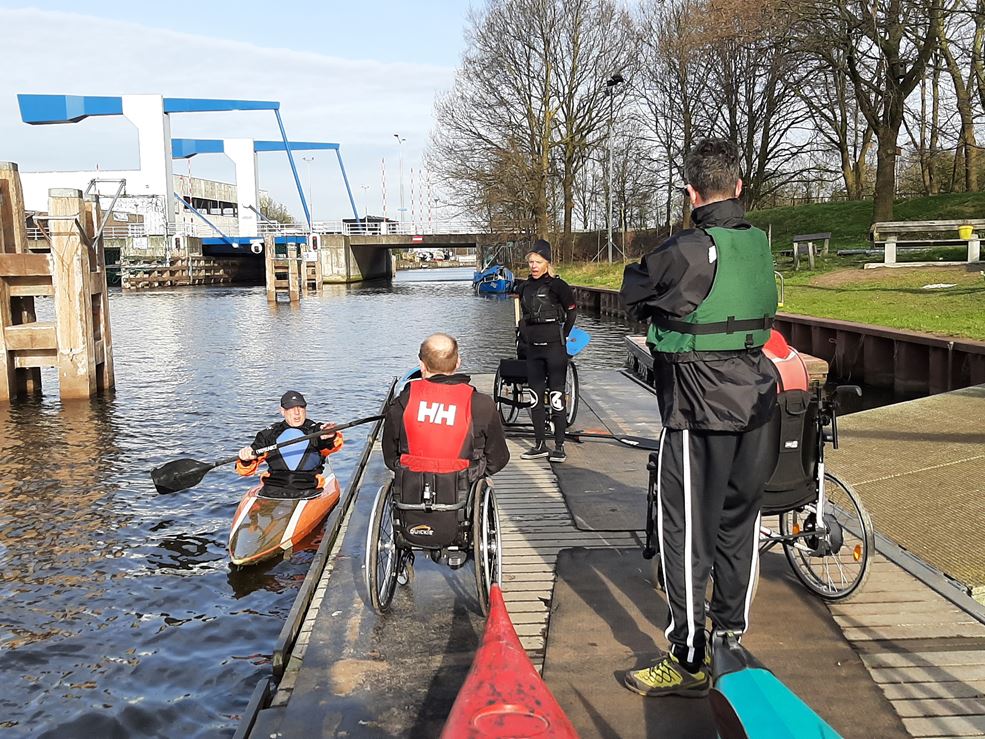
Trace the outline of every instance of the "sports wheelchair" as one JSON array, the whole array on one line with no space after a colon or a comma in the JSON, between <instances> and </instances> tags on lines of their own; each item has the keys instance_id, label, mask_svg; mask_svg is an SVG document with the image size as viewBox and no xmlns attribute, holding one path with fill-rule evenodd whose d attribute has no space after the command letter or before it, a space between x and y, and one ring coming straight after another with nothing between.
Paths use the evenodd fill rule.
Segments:
<instances>
[{"instance_id":1,"label":"sports wheelchair","mask_svg":"<svg viewBox=\"0 0 985 739\"><path fill-rule=\"evenodd\" d=\"M493 396L499 414L504 425L511 425L516 423L522 409L531 409L535 403L534 394L527 384L527 376L526 361L522 359L501 359L494 379ZM574 422L577 415L579 400L579 389L577 368L573 360L568 359L565 381L565 390L566 427L570 428ZM548 409L549 403L546 397L543 401ZM552 424L548 411L548 424Z\"/></svg>"},{"instance_id":2,"label":"sports wheelchair","mask_svg":"<svg viewBox=\"0 0 985 739\"><path fill-rule=\"evenodd\" d=\"M397 584L408 585L413 581L415 551L424 551L435 562L443 562L454 569L462 567L471 556L474 562L475 582L482 613L488 613L489 592L493 584L501 584L501 547L499 518L492 481L482 476L464 493L454 485L443 485L441 481L423 485L421 501L402 501L395 498L395 480L380 488L374 501L367 534L365 578L372 607L381 614L389 610Z\"/></svg>"},{"instance_id":3,"label":"sports wheelchair","mask_svg":"<svg viewBox=\"0 0 985 739\"><path fill-rule=\"evenodd\" d=\"M778 461L764 489L762 516L778 516L778 531L761 525L759 543L760 554L780 545L797 578L811 591L826 601L846 601L861 588L868 576L870 560L875 548L873 526L868 513L850 485L825 469L824 450L828 443L838 449L837 409L842 395L862 395L858 386L841 386L828 395L818 385L812 391L798 390L783 392L778 397L779 409L771 425L773 440L779 450ZM654 452L650 456L644 557L650 560L657 552L654 542L658 455Z\"/></svg>"}]
</instances>

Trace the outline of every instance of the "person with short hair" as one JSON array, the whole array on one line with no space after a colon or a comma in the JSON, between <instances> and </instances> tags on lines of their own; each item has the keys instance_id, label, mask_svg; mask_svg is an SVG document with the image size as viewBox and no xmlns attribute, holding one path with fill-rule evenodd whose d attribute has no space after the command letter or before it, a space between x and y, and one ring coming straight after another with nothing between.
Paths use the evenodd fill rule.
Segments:
<instances>
[{"instance_id":1,"label":"person with short hair","mask_svg":"<svg viewBox=\"0 0 985 739\"><path fill-rule=\"evenodd\" d=\"M253 443L240 449L236 469L240 475L249 476L257 473L261 464L265 462L268 470L261 475L264 486L263 495L267 497L301 497L310 491L321 487L321 477L327 457L341 449L344 442L342 433L333 431L331 423L319 424L307 418L306 401L301 392L290 390L283 394L280 400L280 410L283 420L257 433ZM311 434L320 429L327 431L324 435L274 450L258 458L256 450Z\"/></svg>"},{"instance_id":2,"label":"person with short hair","mask_svg":"<svg viewBox=\"0 0 985 739\"><path fill-rule=\"evenodd\" d=\"M564 280L553 273L551 244L543 239L537 239L526 256L530 274L529 279L518 282L515 289L520 303L518 358L527 360L527 384L530 390L531 416L535 438L535 446L523 454L522 459L534 459L547 457L550 462L561 463L567 459L564 448L566 417L565 383L569 358L566 349L566 340L575 324L577 308L572 289ZM549 405L553 424L554 449L549 450L546 443L548 434L546 405Z\"/></svg>"},{"instance_id":3,"label":"person with short hair","mask_svg":"<svg viewBox=\"0 0 985 739\"><path fill-rule=\"evenodd\" d=\"M469 376L459 373L460 357L456 338L444 333L436 333L426 338L420 346L418 359L423 379L409 381L386 409L382 439L383 458L387 467L396 473L397 497L421 499L421 490L399 490L431 476L453 477L454 486L467 488L481 477L493 475L505 467L510 457L501 422L492 398L479 392L471 385Z\"/></svg>"},{"instance_id":4,"label":"person with short hair","mask_svg":"<svg viewBox=\"0 0 985 739\"><path fill-rule=\"evenodd\" d=\"M748 223L739 199L742 189L737 146L722 138L701 139L685 158L684 167L694 227L675 234L625 270L621 296L634 318L651 322L646 339L654 359L654 381L663 425L658 456L658 539L670 620L666 633L671 649L650 667L626 673L625 686L645 696L703 696L709 692L710 674L707 650L705 592L713 568L715 585L708 612L715 630L741 635L747 629L757 563L762 490L776 463L777 451L769 436L769 422L776 408L776 373L763 351L778 305L772 257L766 233Z\"/></svg>"}]
</instances>

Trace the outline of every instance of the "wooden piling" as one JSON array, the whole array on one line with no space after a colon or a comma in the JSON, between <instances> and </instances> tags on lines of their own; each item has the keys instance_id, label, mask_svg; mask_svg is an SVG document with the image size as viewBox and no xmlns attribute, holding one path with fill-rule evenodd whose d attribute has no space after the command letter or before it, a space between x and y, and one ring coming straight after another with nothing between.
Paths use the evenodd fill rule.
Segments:
<instances>
[{"instance_id":1,"label":"wooden piling","mask_svg":"<svg viewBox=\"0 0 985 739\"><path fill-rule=\"evenodd\" d=\"M83 240L79 219L85 217L81 190L56 188L49 190L49 231L51 235L51 252L53 260L52 279L55 296L55 330L57 342L60 391L62 398L83 398L92 396L96 390L96 369L95 344L91 304L92 287L90 250Z\"/></svg>"},{"instance_id":2,"label":"wooden piling","mask_svg":"<svg viewBox=\"0 0 985 739\"><path fill-rule=\"evenodd\" d=\"M275 266L275 240L273 235L268 234L264 238L265 281L267 293L267 298L269 302L276 302L277 298Z\"/></svg>"},{"instance_id":3,"label":"wooden piling","mask_svg":"<svg viewBox=\"0 0 985 739\"><path fill-rule=\"evenodd\" d=\"M290 302L294 303L300 301L301 293L301 288L300 261L297 244L289 244L287 248L288 272L288 290Z\"/></svg>"},{"instance_id":4,"label":"wooden piling","mask_svg":"<svg viewBox=\"0 0 985 739\"><path fill-rule=\"evenodd\" d=\"M27 233L22 187L17 164L12 162L0 162L0 253L28 253ZM2 297L5 307L9 299L9 323L4 319L3 326L28 324L36 321L34 296L7 296ZM19 395L39 394L41 390L40 366L17 368L13 375L13 391Z\"/></svg>"},{"instance_id":5,"label":"wooden piling","mask_svg":"<svg viewBox=\"0 0 985 739\"><path fill-rule=\"evenodd\" d=\"M91 277L93 329L96 357L96 386L99 391L104 391L115 387L115 373L114 369L111 326L109 319L109 293L103 239L101 235L92 245L90 252L95 262ZM85 233L95 236L102 218L98 197L93 195L85 200Z\"/></svg>"}]
</instances>

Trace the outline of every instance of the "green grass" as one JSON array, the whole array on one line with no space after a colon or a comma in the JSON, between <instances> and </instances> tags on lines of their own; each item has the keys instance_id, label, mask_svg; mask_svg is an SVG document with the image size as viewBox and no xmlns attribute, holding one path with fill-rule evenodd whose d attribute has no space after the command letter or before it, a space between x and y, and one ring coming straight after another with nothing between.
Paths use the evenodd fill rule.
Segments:
<instances>
[{"instance_id":1,"label":"green grass","mask_svg":"<svg viewBox=\"0 0 985 739\"><path fill-rule=\"evenodd\" d=\"M750 211L749 220L764 230L771 226L774 251L791 249L794 234L832 232L829 257L819 257L814 273L806 270L806 257L799 272L793 272L790 257L778 257L777 264L785 279L785 303L783 311L985 341L985 280L978 270L969 271L962 266L933 268L914 267L893 269L861 270L863 263L882 260L879 255L836 256L837 249L869 248L868 231L872 214L872 202L867 200ZM955 193L896 202L893 220L945 220L985 217L985 193ZM623 264L578 263L561 265L560 274L569 284L619 289L622 280ZM944 247L900 255L900 261L964 261L967 251L962 247ZM927 291L923 285L954 282L955 287Z\"/></svg>"},{"instance_id":2,"label":"green grass","mask_svg":"<svg viewBox=\"0 0 985 739\"><path fill-rule=\"evenodd\" d=\"M793 235L823 232L832 232L831 250L869 247L868 232L872 217L872 200L863 201L837 202L750 211L748 218L753 224L765 230L772 228L772 242L774 250L791 248ZM894 206L893 220L944 220L985 217L985 193L952 193L897 201Z\"/></svg>"},{"instance_id":3,"label":"green grass","mask_svg":"<svg viewBox=\"0 0 985 739\"><path fill-rule=\"evenodd\" d=\"M783 312L815 316L985 341L985 280L980 272L962 267L933 267L863 270L857 267L839 267L830 263L825 271L785 273ZM559 273L569 284L618 289L621 285L623 264L564 264ZM955 287L927 290L923 285L953 283Z\"/></svg>"},{"instance_id":4,"label":"green grass","mask_svg":"<svg viewBox=\"0 0 985 739\"><path fill-rule=\"evenodd\" d=\"M985 341L985 280L980 272L966 270L961 267L942 268L905 268L858 271L853 269L834 271L824 275L799 274L786 280L783 311L792 313L872 324L948 336L968 338ZM924 289L924 285L953 283L954 287L938 289Z\"/></svg>"}]
</instances>

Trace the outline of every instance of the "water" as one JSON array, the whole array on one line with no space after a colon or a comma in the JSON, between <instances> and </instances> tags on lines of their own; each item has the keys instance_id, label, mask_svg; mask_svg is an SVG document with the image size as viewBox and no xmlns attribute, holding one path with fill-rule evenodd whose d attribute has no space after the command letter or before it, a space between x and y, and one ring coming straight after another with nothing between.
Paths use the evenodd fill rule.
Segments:
<instances>
[{"instance_id":1,"label":"water","mask_svg":"<svg viewBox=\"0 0 985 739\"><path fill-rule=\"evenodd\" d=\"M278 419L278 398L289 387L305 393L313 419L343 421L375 413L391 378L414 366L420 340L437 329L459 336L466 371L491 372L513 349L513 309L510 300L474 297L468 283L472 269L401 272L395 284L328 287L322 296L305 298L300 306L268 305L262 288L193 288L162 292L112 294L111 307L117 386L115 395L93 402L60 403L54 372L44 372L48 396L0 408L0 604L0 736L122 737L231 735L257 681L271 670L268 657L318 542L288 561L233 572L225 548L231 516L247 484L228 468L214 470L194 489L167 496L157 496L147 472L154 466L183 455L205 460L234 453L260 428ZM584 316L578 321L594 338L579 360L580 367L620 367L626 324ZM346 432L347 448L332 458L343 485L351 475L368 429L361 427Z\"/></svg>"}]
</instances>

